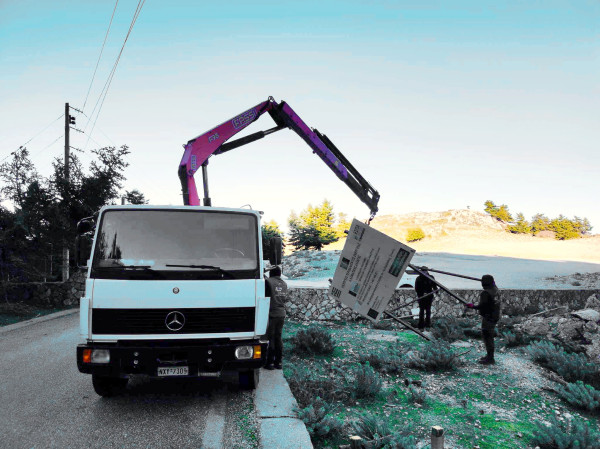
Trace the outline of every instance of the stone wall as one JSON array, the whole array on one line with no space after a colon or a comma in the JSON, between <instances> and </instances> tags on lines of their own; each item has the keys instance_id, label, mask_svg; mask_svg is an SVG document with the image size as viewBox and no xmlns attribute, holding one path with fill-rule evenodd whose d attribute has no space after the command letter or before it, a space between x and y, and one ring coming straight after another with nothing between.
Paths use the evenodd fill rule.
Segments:
<instances>
[{"instance_id":1,"label":"stone wall","mask_svg":"<svg viewBox=\"0 0 600 449\"><path fill-rule=\"evenodd\" d=\"M33 305L42 306L51 308L58 307L67 307L78 305L80 297L83 296L85 285L85 273L81 272L77 272L72 274L69 280L65 282L10 283L0 284L0 298L6 299L10 302L21 302Z\"/></svg>"},{"instance_id":2,"label":"stone wall","mask_svg":"<svg viewBox=\"0 0 600 449\"><path fill-rule=\"evenodd\" d=\"M85 273L76 271L67 282L45 283L11 283L0 286L0 294L3 299L5 293L10 302L22 301L27 303L52 307L66 307L77 305L84 291ZM501 290L503 302L503 315L519 315L530 314L565 305L569 310L578 310L584 308L586 299L594 294L600 298L600 290ZM290 299L286 307L290 318L309 321L318 320L349 320L360 319L358 315L329 296L326 288L289 288ZM436 296L432 309L436 315L453 316L460 316L465 308L447 293ZM413 289L397 289L388 309L410 303L416 296ZM454 293L470 302L477 303L481 290L453 290ZM417 304L409 304L396 311L397 316L411 315L411 308L416 308Z\"/></svg>"},{"instance_id":3,"label":"stone wall","mask_svg":"<svg viewBox=\"0 0 600 449\"><path fill-rule=\"evenodd\" d=\"M600 290L508 290L501 290L503 305L503 315L527 315L562 306L566 307L570 310L578 310L585 307L586 299L594 294L600 298ZM288 317L299 320L353 320L361 317L330 297L327 289L319 288L293 288L288 290L290 298L287 307ZM446 316L461 316L464 310L464 306L445 292L436 296L432 309L434 314ZM397 289L387 310L400 306L405 305L396 312L396 316L406 316L411 314L411 308L417 308L416 304L404 305L414 300L416 295L413 289ZM452 290L456 294L469 302L478 303L481 290Z\"/></svg>"}]
</instances>

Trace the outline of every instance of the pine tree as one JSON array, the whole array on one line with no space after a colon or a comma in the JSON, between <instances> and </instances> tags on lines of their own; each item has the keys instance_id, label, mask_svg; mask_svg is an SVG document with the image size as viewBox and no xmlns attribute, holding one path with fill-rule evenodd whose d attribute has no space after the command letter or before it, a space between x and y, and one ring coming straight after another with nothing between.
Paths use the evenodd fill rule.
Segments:
<instances>
[{"instance_id":1,"label":"pine tree","mask_svg":"<svg viewBox=\"0 0 600 449\"><path fill-rule=\"evenodd\" d=\"M269 254L270 248L270 242L271 238L276 237L281 237L282 233L279 226L275 220L271 220L264 223L261 228L263 251L264 254Z\"/></svg>"},{"instance_id":2,"label":"pine tree","mask_svg":"<svg viewBox=\"0 0 600 449\"><path fill-rule=\"evenodd\" d=\"M288 220L290 230L289 235L291 244L297 249L307 249L314 248L320 251L324 245L337 241L339 237L334 226L335 215L333 211L333 206L328 200L324 200L322 204L316 207L309 204L307 208L298 217L293 211Z\"/></svg>"},{"instance_id":3,"label":"pine tree","mask_svg":"<svg viewBox=\"0 0 600 449\"><path fill-rule=\"evenodd\" d=\"M509 231L513 233L523 234L527 234L531 233L531 226L525 218L523 213L517 213L516 220L514 224L509 226Z\"/></svg>"},{"instance_id":4,"label":"pine tree","mask_svg":"<svg viewBox=\"0 0 600 449\"><path fill-rule=\"evenodd\" d=\"M542 231L549 229L550 222L549 218L543 214L539 213L532 217L531 226L531 231L533 235L535 235Z\"/></svg>"},{"instance_id":5,"label":"pine tree","mask_svg":"<svg viewBox=\"0 0 600 449\"><path fill-rule=\"evenodd\" d=\"M511 222L513 219L511 215L508 210L508 206L504 204L497 207L491 200L487 200L484 204L484 211L489 214L496 219L505 223Z\"/></svg>"}]
</instances>

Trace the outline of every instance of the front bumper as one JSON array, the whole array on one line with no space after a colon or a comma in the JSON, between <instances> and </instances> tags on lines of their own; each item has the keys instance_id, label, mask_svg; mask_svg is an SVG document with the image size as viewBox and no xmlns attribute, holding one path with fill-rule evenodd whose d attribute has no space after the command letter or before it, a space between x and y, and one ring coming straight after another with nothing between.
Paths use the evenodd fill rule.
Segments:
<instances>
[{"instance_id":1,"label":"front bumper","mask_svg":"<svg viewBox=\"0 0 600 449\"><path fill-rule=\"evenodd\" d=\"M223 373L256 369L264 366L266 360L268 341L255 339L255 340L207 342L191 341L180 342L174 341L153 341L119 342L115 344L101 343L93 343L81 344L77 346L77 363L79 372L109 377L126 377L137 374L142 374L154 377L158 377L158 368L188 366L190 375L184 377L221 377ZM83 353L85 349L108 349L110 353L110 361L106 363L83 363ZM260 358L244 359L235 359L235 349L240 346L258 346L262 349Z\"/></svg>"}]
</instances>

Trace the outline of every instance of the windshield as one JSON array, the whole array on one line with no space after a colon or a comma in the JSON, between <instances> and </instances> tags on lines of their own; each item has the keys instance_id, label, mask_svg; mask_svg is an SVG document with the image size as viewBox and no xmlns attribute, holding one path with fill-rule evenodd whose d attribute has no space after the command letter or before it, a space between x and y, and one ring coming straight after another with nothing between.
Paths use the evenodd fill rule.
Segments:
<instances>
[{"instance_id":1,"label":"windshield","mask_svg":"<svg viewBox=\"0 0 600 449\"><path fill-rule=\"evenodd\" d=\"M106 211L102 216L95 247L91 273L92 278L131 279L205 279L258 278L258 228L256 216L252 214L201 210L181 210L123 209Z\"/></svg>"}]
</instances>

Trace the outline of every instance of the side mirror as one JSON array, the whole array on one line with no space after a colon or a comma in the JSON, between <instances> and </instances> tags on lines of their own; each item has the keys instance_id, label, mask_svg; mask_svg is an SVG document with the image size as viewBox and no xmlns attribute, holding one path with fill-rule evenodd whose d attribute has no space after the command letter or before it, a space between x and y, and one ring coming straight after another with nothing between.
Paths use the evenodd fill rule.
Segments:
<instances>
[{"instance_id":1,"label":"side mirror","mask_svg":"<svg viewBox=\"0 0 600 449\"><path fill-rule=\"evenodd\" d=\"M277 236L278 237L272 237L269 241L269 261L271 265L280 265L282 260L283 244L282 238Z\"/></svg>"},{"instance_id":2,"label":"side mirror","mask_svg":"<svg viewBox=\"0 0 600 449\"><path fill-rule=\"evenodd\" d=\"M87 263L90 257L93 238L89 235L83 234L76 237L76 261L78 268L87 268Z\"/></svg>"}]
</instances>

